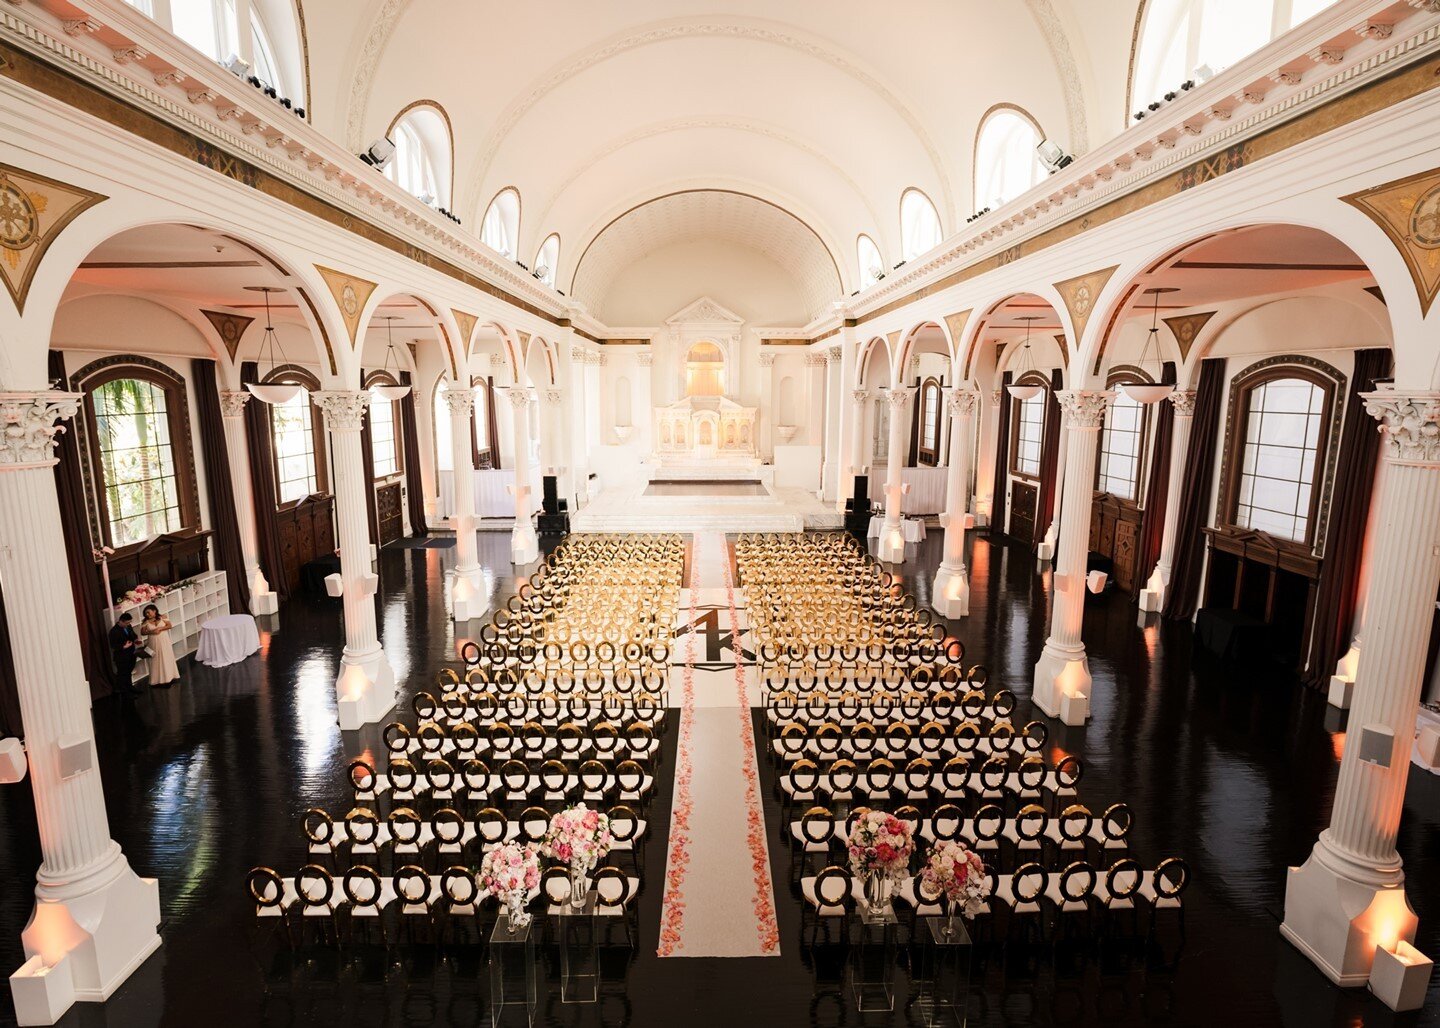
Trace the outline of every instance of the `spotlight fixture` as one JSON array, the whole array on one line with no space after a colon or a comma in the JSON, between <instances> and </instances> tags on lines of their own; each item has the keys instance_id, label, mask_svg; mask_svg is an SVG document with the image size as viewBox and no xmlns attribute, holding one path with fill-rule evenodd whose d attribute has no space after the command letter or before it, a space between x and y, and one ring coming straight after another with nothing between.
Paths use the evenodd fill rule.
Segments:
<instances>
[{"instance_id":1,"label":"spotlight fixture","mask_svg":"<svg viewBox=\"0 0 1440 1028\"><path fill-rule=\"evenodd\" d=\"M395 365L394 380L398 382L401 369L398 359L395 355L395 345L393 339L393 322L401 319L395 315L380 315L380 319L386 321L388 345L382 373L389 378L392 357ZM384 384L372 386L370 391L380 399L393 402L404 398L410 393L411 387L407 385L394 385Z\"/></svg>"},{"instance_id":2,"label":"spotlight fixture","mask_svg":"<svg viewBox=\"0 0 1440 1028\"><path fill-rule=\"evenodd\" d=\"M233 52L225 61L221 62L221 66L243 80L246 78L250 68L250 64L239 55Z\"/></svg>"},{"instance_id":3,"label":"spotlight fixture","mask_svg":"<svg viewBox=\"0 0 1440 1028\"><path fill-rule=\"evenodd\" d=\"M1052 174L1070 165L1073 161L1073 157L1065 153L1061 147L1046 138L1037 145L1036 150L1040 160L1043 164Z\"/></svg>"},{"instance_id":4,"label":"spotlight fixture","mask_svg":"<svg viewBox=\"0 0 1440 1028\"><path fill-rule=\"evenodd\" d=\"M1163 374L1163 365L1160 359L1160 349L1158 339L1158 306L1162 295L1179 291L1174 287L1153 287L1144 291L1153 298L1151 327L1137 363L1141 370L1146 370L1148 364L1153 363L1156 372L1152 376L1152 383L1125 383L1121 387L1130 398L1141 404L1154 404L1163 400L1173 392L1175 386L1168 384L1160 384L1159 380ZM1153 351L1153 361L1147 361L1146 356Z\"/></svg>"},{"instance_id":5,"label":"spotlight fixture","mask_svg":"<svg viewBox=\"0 0 1440 1028\"><path fill-rule=\"evenodd\" d=\"M543 281L550 270L547 265L542 262L536 266L532 273L535 278Z\"/></svg>"},{"instance_id":6,"label":"spotlight fixture","mask_svg":"<svg viewBox=\"0 0 1440 1028\"><path fill-rule=\"evenodd\" d=\"M436 198L429 192L423 192L416 197L421 203L427 206L434 206L436 202Z\"/></svg>"},{"instance_id":7,"label":"spotlight fixture","mask_svg":"<svg viewBox=\"0 0 1440 1028\"><path fill-rule=\"evenodd\" d=\"M266 379L273 377L277 369L288 362L272 323L270 302L272 293L284 292L281 288L272 286L245 286L248 291L262 292L265 298L266 325L263 333L257 360L257 369L263 370L267 351L269 355L269 371L264 373L259 383L246 383L247 390L262 402L273 405L286 404L302 390L299 384L289 383L267 382ZM277 363L276 356L277 351L281 360Z\"/></svg>"},{"instance_id":8,"label":"spotlight fixture","mask_svg":"<svg viewBox=\"0 0 1440 1028\"><path fill-rule=\"evenodd\" d=\"M1203 63L1192 70L1193 80L1198 83L1204 83L1213 78L1216 73L1214 69L1208 64Z\"/></svg>"},{"instance_id":9,"label":"spotlight fixture","mask_svg":"<svg viewBox=\"0 0 1440 1028\"><path fill-rule=\"evenodd\" d=\"M358 155L362 161L379 169L383 169L394 156L396 150L395 143L383 136L374 142L362 153Z\"/></svg>"},{"instance_id":10,"label":"spotlight fixture","mask_svg":"<svg viewBox=\"0 0 1440 1028\"><path fill-rule=\"evenodd\" d=\"M1018 380L1036 372L1036 370L1030 348L1030 338L1033 322L1042 319L1040 315L1026 315L1018 319L1026 322L1026 332L1020 366L1015 377L1017 381L1006 387L1009 394L1016 399L1023 401L1035 398L1043 391L1043 386L1037 383L1019 384Z\"/></svg>"}]
</instances>

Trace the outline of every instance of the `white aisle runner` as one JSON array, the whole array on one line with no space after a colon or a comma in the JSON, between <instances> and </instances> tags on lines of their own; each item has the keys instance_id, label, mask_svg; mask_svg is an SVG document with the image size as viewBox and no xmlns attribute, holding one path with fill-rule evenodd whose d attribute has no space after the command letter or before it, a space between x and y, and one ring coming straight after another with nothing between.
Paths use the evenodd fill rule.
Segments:
<instances>
[{"instance_id":1,"label":"white aisle runner","mask_svg":"<svg viewBox=\"0 0 1440 1028\"><path fill-rule=\"evenodd\" d=\"M689 627L677 651L670 681L681 702L680 733L659 950L659 956L742 957L779 955L779 946L747 685L747 666L740 643L743 633L743 596L731 580L729 551L723 535L704 532L693 537L690 589L683 593L678 624Z\"/></svg>"}]
</instances>

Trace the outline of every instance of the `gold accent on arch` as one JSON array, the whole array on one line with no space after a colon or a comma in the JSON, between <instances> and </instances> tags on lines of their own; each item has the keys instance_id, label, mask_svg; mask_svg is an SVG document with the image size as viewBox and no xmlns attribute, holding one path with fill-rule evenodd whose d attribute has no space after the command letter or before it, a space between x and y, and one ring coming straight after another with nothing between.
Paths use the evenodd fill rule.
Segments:
<instances>
[{"instance_id":1,"label":"gold accent on arch","mask_svg":"<svg viewBox=\"0 0 1440 1028\"><path fill-rule=\"evenodd\" d=\"M26 299L41 261L58 236L83 212L107 199L103 195L6 164L0 164L0 276L19 313L23 314Z\"/></svg>"},{"instance_id":2,"label":"gold accent on arch","mask_svg":"<svg viewBox=\"0 0 1440 1028\"><path fill-rule=\"evenodd\" d=\"M467 362L470 354L470 348L479 317L452 307L451 311L459 327L461 336L460 343Z\"/></svg>"},{"instance_id":3,"label":"gold accent on arch","mask_svg":"<svg viewBox=\"0 0 1440 1028\"><path fill-rule=\"evenodd\" d=\"M965 342L964 331L973 313L973 308L960 312L943 316L954 348L954 357L963 359Z\"/></svg>"},{"instance_id":4,"label":"gold accent on arch","mask_svg":"<svg viewBox=\"0 0 1440 1028\"><path fill-rule=\"evenodd\" d=\"M1077 348L1084 337L1084 332L1090 318L1093 314L1100 295L1108 281L1118 269L1118 265L1077 276L1055 284L1055 288L1060 294L1070 316Z\"/></svg>"},{"instance_id":5,"label":"gold accent on arch","mask_svg":"<svg viewBox=\"0 0 1440 1028\"><path fill-rule=\"evenodd\" d=\"M1187 360L1190 351L1204 326L1216 315L1216 311L1204 312L1162 319L1163 323L1167 325L1175 339L1180 350L1182 363Z\"/></svg>"},{"instance_id":6,"label":"gold accent on arch","mask_svg":"<svg viewBox=\"0 0 1440 1028\"><path fill-rule=\"evenodd\" d=\"M1382 229L1401 254L1419 295L1422 317L1426 316L1440 291L1440 167L1342 197L1342 201L1359 210Z\"/></svg>"},{"instance_id":7,"label":"gold accent on arch","mask_svg":"<svg viewBox=\"0 0 1440 1028\"><path fill-rule=\"evenodd\" d=\"M232 361L236 359L241 338L246 330L256 319L226 312L201 309L200 313L207 319L218 334Z\"/></svg>"},{"instance_id":8,"label":"gold accent on arch","mask_svg":"<svg viewBox=\"0 0 1440 1028\"><path fill-rule=\"evenodd\" d=\"M378 284L343 272L316 265L316 269L330 290L349 333L352 347L357 346L361 315L368 300Z\"/></svg>"}]
</instances>

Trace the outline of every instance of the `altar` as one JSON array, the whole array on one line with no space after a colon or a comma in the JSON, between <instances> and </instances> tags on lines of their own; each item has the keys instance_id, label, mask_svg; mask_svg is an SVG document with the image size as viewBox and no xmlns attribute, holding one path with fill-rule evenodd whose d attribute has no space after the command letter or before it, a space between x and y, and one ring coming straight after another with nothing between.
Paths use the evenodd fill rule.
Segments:
<instances>
[{"instance_id":1,"label":"altar","mask_svg":"<svg viewBox=\"0 0 1440 1028\"><path fill-rule=\"evenodd\" d=\"M688 461L716 460L725 463L737 458L742 460L756 460L756 409L742 406L722 396L688 396L676 402L654 410L655 456L659 458L678 458Z\"/></svg>"}]
</instances>

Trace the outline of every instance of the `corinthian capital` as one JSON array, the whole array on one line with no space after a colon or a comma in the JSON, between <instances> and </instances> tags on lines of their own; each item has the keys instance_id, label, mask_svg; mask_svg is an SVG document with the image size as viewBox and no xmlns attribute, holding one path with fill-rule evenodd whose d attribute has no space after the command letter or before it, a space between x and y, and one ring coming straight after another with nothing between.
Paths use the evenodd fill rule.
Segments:
<instances>
[{"instance_id":1,"label":"corinthian capital","mask_svg":"<svg viewBox=\"0 0 1440 1028\"><path fill-rule=\"evenodd\" d=\"M869 391L862 389L857 389L852 391L852 400L858 405L863 406L869 398Z\"/></svg>"},{"instance_id":2,"label":"corinthian capital","mask_svg":"<svg viewBox=\"0 0 1440 1028\"><path fill-rule=\"evenodd\" d=\"M1097 429L1101 426L1108 403L1116 395L1112 392L1098 392L1074 390L1057 391L1056 396L1062 411L1063 421L1066 427L1074 429Z\"/></svg>"},{"instance_id":3,"label":"corinthian capital","mask_svg":"<svg viewBox=\"0 0 1440 1028\"><path fill-rule=\"evenodd\" d=\"M53 466L57 461L54 454L59 434L65 431L65 426L55 423L76 416L84 395L54 391L0 393L0 472Z\"/></svg>"},{"instance_id":4,"label":"corinthian capital","mask_svg":"<svg viewBox=\"0 0 1440 1028\"><path fill-rule=\"evenodd\" d=\"M1385 442L1384 455L1391 463L1440 466L1440 393L1397 394L1392 389L1362 394L1368 414L1380 421L1380 431Z\"/></svg>"},{"instance_id":5,"label":"corinthian capital","mask_svg":"<svg viewBox=\"0 0 1440 1028\"><path fill-rule=\"evenodd\" d=\"M531 400L529 390L521 386L514 386L507 390L505 395L507 396L511 404L518 410L522 410L527 407Z\"/></svg>"},{"instance_id":6,"label":"corinthian capital","mask_svg":"<svg viewBox=\"0 0 1440 1028\"><path fill-rule=\"evenodd\" d=\"M245 390L232 391L225 390L220 392L220 402L223 417L239 417L243 415L247 404L252 394Z\"/></svg>"},{"instance_id":7,"label":"corinthian capital","mask_svg":"<svg viewBox=\"0 0 1440 1028\"><path fill-rule=\"evenodd\" d=\"M365 414L371 402L371 394L368 390L352 391L335 390L311 393L311 400L322 409L327 429L332 432L357 432L361 429Z\"/></svg>"},{"instance_id":8,"label":"corinthian capital","mask_svg":"<svg viewBox=\"0 0 1440 1028\"><path fill-rule=\"evenodd\" d=\"M770 368L774 366L776 355L772 352L768 352L762 351L759 355L759 365L763 368Z\"/></svg>"},{"instance_id":9,"label":"corinthian capital","mask_svg":"<svg viewBox=\"0 0 1440 1028\"><path fill-rule=\"evenodd\" d=\"M1167 399L1174 405L1174 414L1178 417L1193 417L1195 410L1197 395L1197 390L1174 390Z\"/></svg>"},{"instance_id":10,"label":"corinthian capital","mask_svg":"<svg viewBox=\"0 0 1440 1028\"><path fill-rule=\"evenodd\" d=\"M979 400L979 393L974 390L956 387L948 390L947 406L949 413L953 416L965 418L973 415Z\"/></svg>"},{"instance_id":11,"label":"corinthian capital","mask_svg":"<svg viewBox=\"0 0 1440 1028\"><path fill-rule=\"evenodd\" d=\"M563 391L557 388L546 389L544 394L547 404L554 406L558 406L561 402L563 398Z\"/></svg>"},{"instance_id":12,"label":"corinthian capital","mask_svg":"<svg viewBox=\"0 0 1440 1028\"><path fill-rule=\"evenodd\" d=\"M901 388L894 388L885 393L884 397L885 401L893 411L901 410L909 402L909 397L908 390Z\"/></svg>"},{"instance_id":13,"label":"corinthian capital","mask_svg":"<svg viewBox=\"0 0 1440 1028\"><path fill-rule=\"evenodd\" d=\"M454 385L448 385L441 393L453 416L468 416L473 410L475 395L472 389Z\"/></svg>"}]
</instances>

